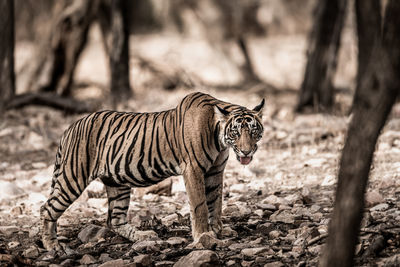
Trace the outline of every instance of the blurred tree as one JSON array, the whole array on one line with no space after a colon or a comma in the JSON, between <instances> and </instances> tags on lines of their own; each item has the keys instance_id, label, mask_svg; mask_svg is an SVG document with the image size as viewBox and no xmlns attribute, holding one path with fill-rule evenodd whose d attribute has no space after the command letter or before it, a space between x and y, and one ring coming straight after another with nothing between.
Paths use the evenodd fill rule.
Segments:
<instances>
[{"instance_id":1,"label":"blurred tree","mask_svg":"<svg viewBox=\"0 0 400 267\"><path fill-rule=\"evenodd\" d=\"M2 0L0 3L1 16L0 17L0 111L4 110L7 102L14 96L15 92L15 84L14 61L14 4L13 0Z\"/></svg>"},{"instance_id":2,"label":"blurred tree","mask_svg":"<svg viewBox=\"0 0 400 267\"><path fill-rule=\"evenodd\" d=\"M31 78L35 81L30 83L32 87L45 92L54 92L58 95L65 96L70 96L74 73L80 56L87 43L89 29L95 19L99 18L103 34L110 37L110 42L105 42L107 53L108 51L111 73L110 86L113 97L116 101L132 96L132 92L129 83L129 47L128 6L128 1L116 0L75 0L64 2L64 8L60 9L60 13L56 18L55 26L51 34L50 51L40 54L44 57L38 60L37 70ZM35 79L38 76L42 76L46 82L42 84L42 80ZM48 46L42 49L49 50ZM98 13L100 4L100 12ZM105 40L109 39L105 36Z\"/></svg>"},{"instance_id":3,"label":"blurred tree","mask_svg":"<svg viewBox=\"0 0 400 267\"><path fill-rule=\"evenodd\" d=\"M129 76L129 34L128 7L128 1L122 0L113 0L111 6L111 41L112 45L110 50L108 51L110 63L111 75L111 85L110 85L113 98L117 102L123 99L127 99L132 95L132 91L130 87Z\"/></svg>"},{"instance_id":4,"label":"blurred tree","mask_svg":"<svg viewBox=\"0 0 400 267\"><path fill-rule=\"evenodd\" d=\"M381 20L382 22L381 13L380 0L372 0L368 1L356 0L355 3L356 18L358 42L358 66L356 82L357 84L361 84L361 79L365 71L372 52L372 47L374 46L374 42L380 38L381 32ZM359 98L360 91L361 90L356 90L353 100L353 109L355 101ZM356 87L358 89L361 87Z\"/></svg>"},{"instance_id":5,"label":"blurred tree","mask_svg":"<svg viewBox=\"0 0 400 267\"><path fill-rule=\"evenodd\" d=\"M309 39L307 54L308 58L304 77L299 94L299 98L296 110L300 112L304 110L305 107L309 106L313 107L315 111L325 111L330 109L333 103L333 78L336 70L338 49L340 44L341 33L343 26L347 1L345 0L321 0L317 2L313 26Z\"/></svg>"},{"instance_id":6,"label":"blurred tree","mask_svg":"<svg viewBox=\"0 0 400 267\"><path fill-rule=\"evenodd\" d=\"M396 98L399 94L400 84L400 0L390 0L387 5L381 37L375 30L381 23L375 19L380 16L380 7L371 1L361 1L357 2L359 29L364 29L364 33L370 41L362 53L368 57L361 60L366 64L359 76L357 87L357 95L354 100L353 117L349 125L346 142L342 152L334 210L329 227L329 237L321 261L321 266L353 266L353 259L364 206L364 196L377 139L388 117ZM375 29L368 33L365 29Z\"/></svg>"}]
</instances>

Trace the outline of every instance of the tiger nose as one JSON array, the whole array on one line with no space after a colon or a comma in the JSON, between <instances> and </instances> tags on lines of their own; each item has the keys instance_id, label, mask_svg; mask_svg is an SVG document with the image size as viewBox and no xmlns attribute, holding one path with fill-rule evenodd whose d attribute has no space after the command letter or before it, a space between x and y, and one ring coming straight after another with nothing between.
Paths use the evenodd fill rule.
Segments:
<instances>
[{"instance_id":1,"label":"tiger nose","mask_svg":"<svg viewBox=\"0 0 400 267\"><path fill-rule=\"evenodd\" d=\"M242 153L246 156L251 153L251 150L241 150Z\"/></svg>"}]
</instances>

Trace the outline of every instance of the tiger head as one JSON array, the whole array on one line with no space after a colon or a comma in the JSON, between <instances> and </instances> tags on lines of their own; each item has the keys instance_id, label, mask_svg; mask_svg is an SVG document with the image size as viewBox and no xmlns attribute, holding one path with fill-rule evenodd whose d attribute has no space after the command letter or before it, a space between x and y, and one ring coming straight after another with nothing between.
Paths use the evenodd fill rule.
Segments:
<instances>
[{"instance_id":1,"label":"tiger head","mask_svg":"<svg viewBox=\"0 0 400 267\"><path fill-rule=\"evenodd\" d=\"M235 153L238 161L243 165L246 165L250 163L257 148L257 142L261 139L263 132L263 127L261 119L263 107L265 102L263 98L260 104L251 110L243 107L236 108L231 111L228 111L216 105L215 112L217 116L217 120L221 122L220 140L225 147L231 147Z\"/></svg>"}]
</instances>

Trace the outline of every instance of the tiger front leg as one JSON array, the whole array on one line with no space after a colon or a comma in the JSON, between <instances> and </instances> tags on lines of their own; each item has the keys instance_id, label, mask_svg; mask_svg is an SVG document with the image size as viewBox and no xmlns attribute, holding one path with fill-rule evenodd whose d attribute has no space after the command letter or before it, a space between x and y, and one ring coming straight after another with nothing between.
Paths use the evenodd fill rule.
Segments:
<instances>
[{"instance_id":1,"label":"tiger front leg","mask_svg":"<svg viewBox=\"0 0 400 267\"><path fill-rule=\"evenodd\" d=\"M221 218L222 212L222 181L223 173L210 173L209 177L206 173L205 180L205 190L208 212L209 220L209 224L213 232L214 232L219 238L222 230L222 222Z\"/></svg>"},{"instance_id":2,"label":"tiger front leg","mask_svg":"<svg viewBox=\"0 0 400 267\"><path fill-rule=\"evenodd\" d=\"M223 181L223 174L226 164L228 157L229 152L223 151L218 157L215 162L213 167L205 174L205 191L209 216L209 224L213 232L214 232L219 238L222 230L222 203Z\"/></svg>"},{"instance_id":3,"label":"tiger front leg","mask_svg":"<svg viewBox=\"0 0 400 267\"><path fill-rule=\"evenodd\" d=\"M116 233L134 242L134 234L136 230L133 226L129 225L127 221L127 212L129 207L130 197L130 187L114 187L106 185L106 189L108 198L108 213L107 224L110 229Z\"/></svg>"},{"instance_id":4,"label":"tiger front leg","mask_svg":"<svg viewBox=\"0 0 400 267\"><path fill-rule=\"evenodd\" d=\"M205 193L204 174L199 171L197 172L190 168L188 168L184 174L184 180L187 194L189 199L191 219L192 235L195 242L199 241L201 235L210 231L211 230L208 223L208 213Z\"/></svg>"}]
</instances>

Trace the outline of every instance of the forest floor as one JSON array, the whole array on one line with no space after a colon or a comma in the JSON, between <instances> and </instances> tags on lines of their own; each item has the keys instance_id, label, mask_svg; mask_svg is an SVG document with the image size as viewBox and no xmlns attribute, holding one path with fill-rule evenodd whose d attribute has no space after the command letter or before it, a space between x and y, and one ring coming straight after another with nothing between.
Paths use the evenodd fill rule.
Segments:
<instances>
[{"instance_id":1,"label":"forest floor","mask_svg":"<svg viewBox=\"0 0 400 267\"><path fill-rule=\"evenodd\" d=\"M198 90L209 93L217 98L253 108L265 96L267 103L263 119L265 130L259 149L250 165L243 166L231 155L224 176L223 227L223 243L211 244L207 249L213 251L213 261L224 266L316 266L326 237L330 213L332 209L338 166L349 119L346 113L351 102L351 94L339 93L333 114L315 114L301 115L293 113L297 90L276 90L265 84L245 84L242 89L201 88L191 89L177 88L173 91L160 90L157 86L139 87L135 84L135 97L117 108L132 111L158 111L174 107L188 93ZM70 248L64 256L46 252L41 243L39 233L39 210L49 194L55 154L60 137L65 129L82 115L70 115L44 107L27 107L6 112L0 124L0 266L25 265L48 266L125 266L171 266L181 259L196 260L192 251L197 250L203 258L210 255L207 251L187 247L191 242L188 202L181 177L173 177L172 189L160 195L133 188L128 221L142 231L135 243L114 234L106 229L107 201L103 185L97 181L93 182L84 193L61 217L58 224L59 240ZM367 202L359 243L356 249L356 265L361 266L398 266L400 262L400 181L399 176L400 167L400 106L396 105L389 121L378 142L366 198ZM80 88L78 97L83 99L95 95L100 88ZM293 87L288 84L277 84L278 87Z\"/></svg>"}]
</instances>

